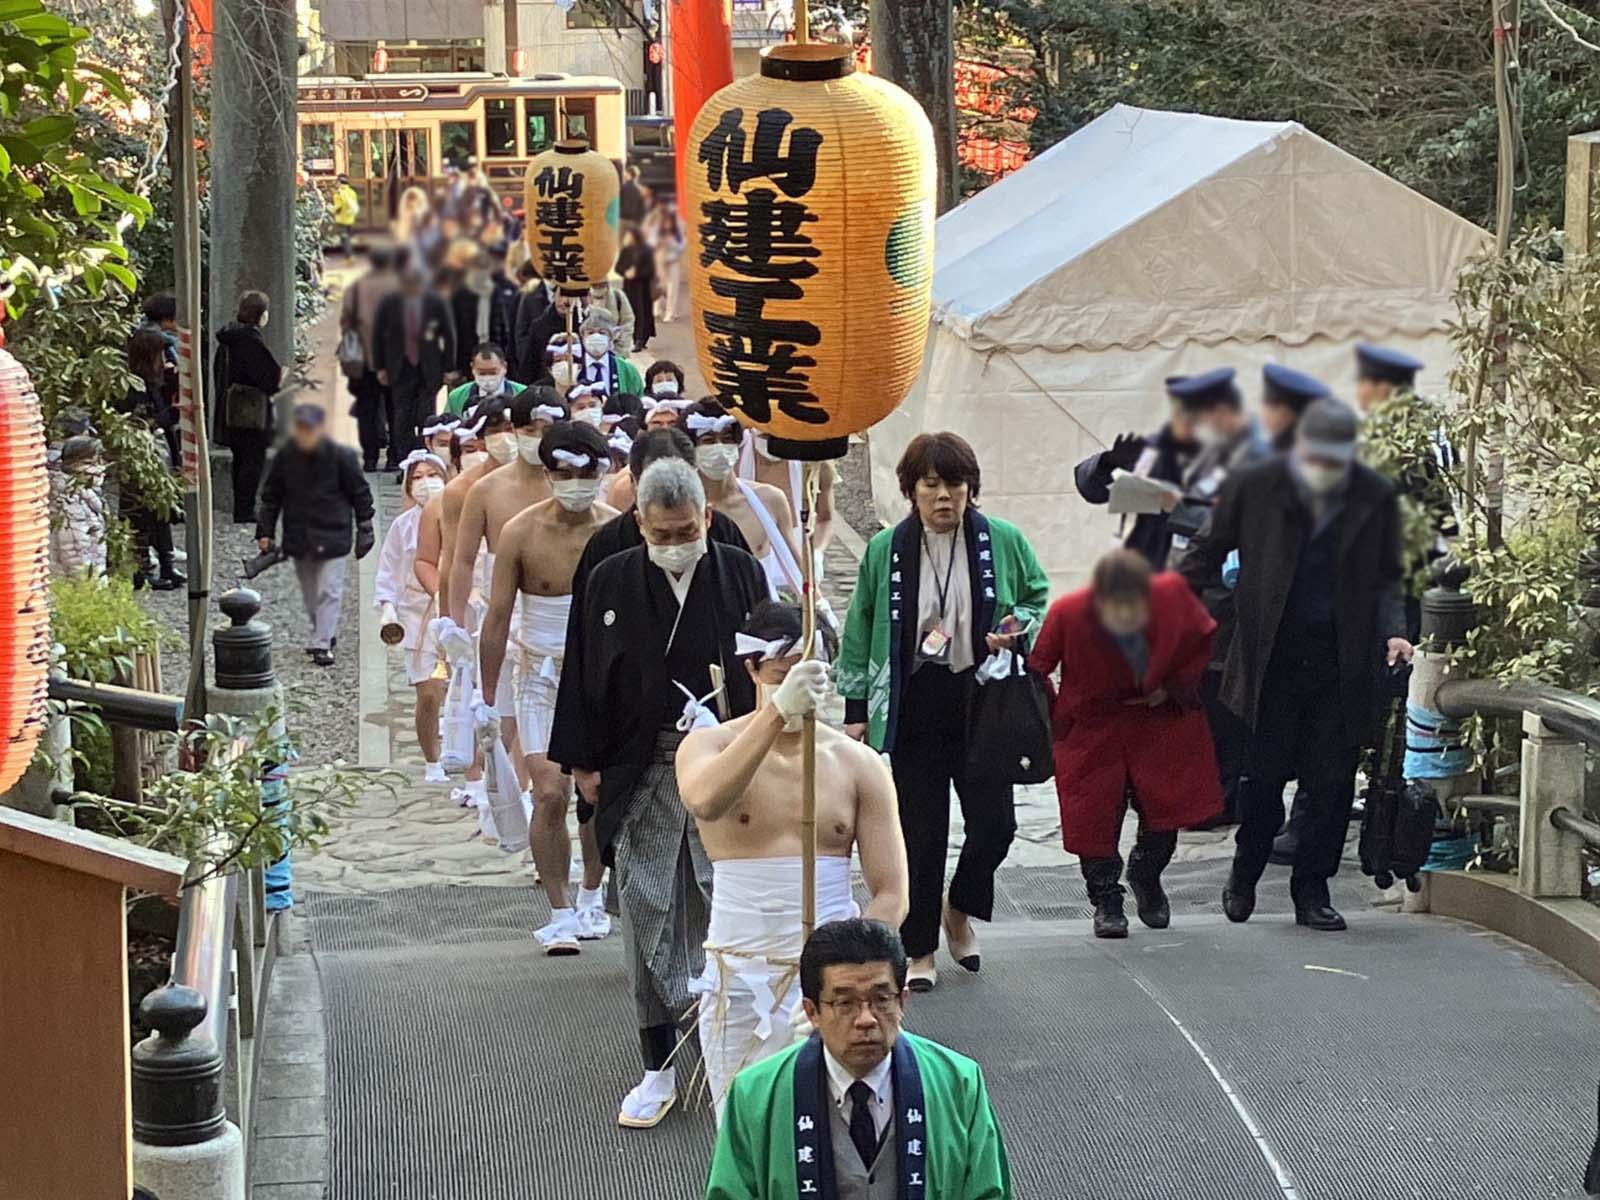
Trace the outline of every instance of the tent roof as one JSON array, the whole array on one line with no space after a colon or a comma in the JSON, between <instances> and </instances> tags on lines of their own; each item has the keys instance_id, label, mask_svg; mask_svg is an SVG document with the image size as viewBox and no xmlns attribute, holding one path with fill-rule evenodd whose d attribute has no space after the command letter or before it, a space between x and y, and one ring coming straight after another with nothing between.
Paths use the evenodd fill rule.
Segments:
<instances>
[{"instance_id":1,"label":"tent roof","mask_svg":"<svg viewBox=\"0 0 1600 1200\"><path fill-rule=\"evenodd\" d=\"M935 318L979 348L1073 348L1273 336L1294 344L1319 334L1342 337L1356 322L1368 336L1390 330L1436 328L1445 317L1460 261L1481 243L1483 231L1294 123L1244 121L1117 106L938 220L936 229L934 294Z\"/></svg>"}]
</instances>

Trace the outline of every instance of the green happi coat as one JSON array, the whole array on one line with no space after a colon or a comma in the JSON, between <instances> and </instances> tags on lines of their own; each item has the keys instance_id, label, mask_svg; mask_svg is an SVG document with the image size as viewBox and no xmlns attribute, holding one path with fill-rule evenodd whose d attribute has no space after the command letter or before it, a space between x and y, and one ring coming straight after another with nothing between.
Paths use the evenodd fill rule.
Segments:
<instances>
[{"instance_id":1,"label":"green happi coat","mask_svg":"<svg viewBox=\"0 0 1600 1200\"><path fill-rule=\"evenodd\" d=\"M920 1130L925 1151L925 1200L1008 1200L1012 1196L1008 1160L978 1063L936 1043L902 1032L896 1047L909 1044L920 1077L924 1123ZM706 1200L799 1200L796 1167L796 1063L807 1043L799 1043L740 1072L731 1084L707 1185Z\"/></svg>"},{"instance_id":2,"label":"green happi coat","mask_svg":"<svg viewBox=\"0 0 1600 1200\"><path fill-rule=\"evenodd\" d=\"M921 523L914 514L892 528L879 531L867 545L847 614L836 671L837 687L847 703L846 721L866 721L868 744L881 751L893 750L898 698L909 676L914 650L920 567ZM1049 602L1049 582L1026 538L1016 526L999 518L988 518L969 505L964 520L971 586L975 661L981 663L988 654L982 637L1008 615L1015 615L1029 638L1036 633ZM984 596L983 571L992 565L994 596ZM898 638L892 616L897 610L901 615ZM986 550L992 559L977 558Z\"/></svg>"}]
</instances>

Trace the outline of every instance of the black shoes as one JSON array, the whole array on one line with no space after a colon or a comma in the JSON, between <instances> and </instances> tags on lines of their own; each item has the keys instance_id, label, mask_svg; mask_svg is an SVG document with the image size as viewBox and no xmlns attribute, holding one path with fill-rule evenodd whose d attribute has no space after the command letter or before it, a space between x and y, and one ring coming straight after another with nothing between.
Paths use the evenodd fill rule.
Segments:
<instances>
[{"instance_id":1,"label":"black shoes","mask_svg":"<svg viewBox=\"0 0 1600 1200\"><path fill-rule=\"evenodd\" d=\"M1170 925L1171 915L1170 903L1158 877L1149 880L1136 876L1131 871L1127 877L1128 887L1134 898L1138 917L1143 924L1152 929L1165 929Z\"/></svg>"},{"instance_id":2,"label":"black shoes","mask_svg":"<svg viewBox=\"0 0 1600 1200\"><path fill-rule=\"evenodd\" d=\"M316 648L309 651L312 662L316 665L324 667L330 667L334 665L334 656L331 650Z\"/></svg>"},{"instance_id":3,"label":"black shoes","mask_svg":"<svg viewBox=\"0 0 1600 1200\"><path fill-rule=\"evenodd\" d=\"M1242 923L1248 920L1252 914L1256 903L1255 889L1253 885L1245 885L1231 872L1228 882L1223 892L1222 901L1223 910L1228 919L1235 923Z\"/></svg>"},{"instance_id":4,"label":"black shoes","mask_svg":"<svg viewBox=\"0 0 1600 1200\"><path fill-rule=\"evenodd\" d=\"M1292 825L1275 838L1269 857L1269 862L1275 865L1294 866L1298 848L1298 831L1294 829Z\"/></svg>"},{"instance_id":5,"label":"black shoes","mask_svg":"<svg viewBox=\"0 0 1600 1200\"><path fill-rule=\"evenodd\" d=\"M1344 931L1348 927L1345 918L1327 902L1302 904L1297 902L1295 908L1296 924L1318 931Z\"/></svg>"}]
</instances>

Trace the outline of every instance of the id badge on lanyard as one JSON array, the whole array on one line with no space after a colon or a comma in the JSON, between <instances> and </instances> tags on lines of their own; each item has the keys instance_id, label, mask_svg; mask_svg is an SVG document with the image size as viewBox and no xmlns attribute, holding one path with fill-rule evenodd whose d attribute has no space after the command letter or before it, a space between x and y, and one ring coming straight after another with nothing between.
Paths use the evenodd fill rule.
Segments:
<instances>
[{"instance_id":1,"label":"id badge on lanyard","mask_svg":"<svg viewBox=\"0 0 1600 1200\"><path fill-rule=\"evenodd\" d=\"M924 659L944 663L949 662L951 638L944 626L955 559L959 549L959 539L952 538L950 555L942 582L925 533L923 539L923 553L927 556L933 571L938 604L938 616L931 616L922 623L919 653Z\"/></svg>"}]
</instances>

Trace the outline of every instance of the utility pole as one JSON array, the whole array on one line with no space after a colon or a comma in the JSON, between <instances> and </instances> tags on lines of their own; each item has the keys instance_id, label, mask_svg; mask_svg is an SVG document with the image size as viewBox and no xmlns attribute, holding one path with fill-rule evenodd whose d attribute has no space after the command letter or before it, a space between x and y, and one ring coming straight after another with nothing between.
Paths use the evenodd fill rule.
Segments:
<instances>
[{"instance_id":1,"label":"utility pole","mask_svg":"<svg viewBox=\"0 0 1600 1200\"><path fill-rule=\"evenodd\" d=\"M180 439L184 484L185 544L188 557L189 672L185 688L185 715L190 719L204 719L206 626L212 564L211 519L211 485L204 385L206 355L201 303L202 249L195 142L192 22L186 0L163 0L163 17L169 38L176 38L176 79L169 106L168 162L172 180L172 211L175 240L175 284L180 352Z\"/></svg>"},{"instance_id":2,"label":"utility pole","mask_svg":"<svg viewBox=\"0 0 1600 1200\"><path fill-rule=\"evenodd\" d=\"M1517 92L1511 74L1519 69L1520 0L1492 0L1494 85L1497 114L1497 153L1495 243L1497 257L1503 259L1508 250L1514 221L1516 158L1520 121ZM1495 421L1490 428L1491 443L1485 448L1484 477L1485 518L1487 543L1492 550L1503 543L1504 481L1503 422ZM1491 341L1488 369L1490 403L1502 407L1506 399L1509 349L1503 302L1497 298L1491 301L1490 329Z\"/></svg>"}]
</instances>

